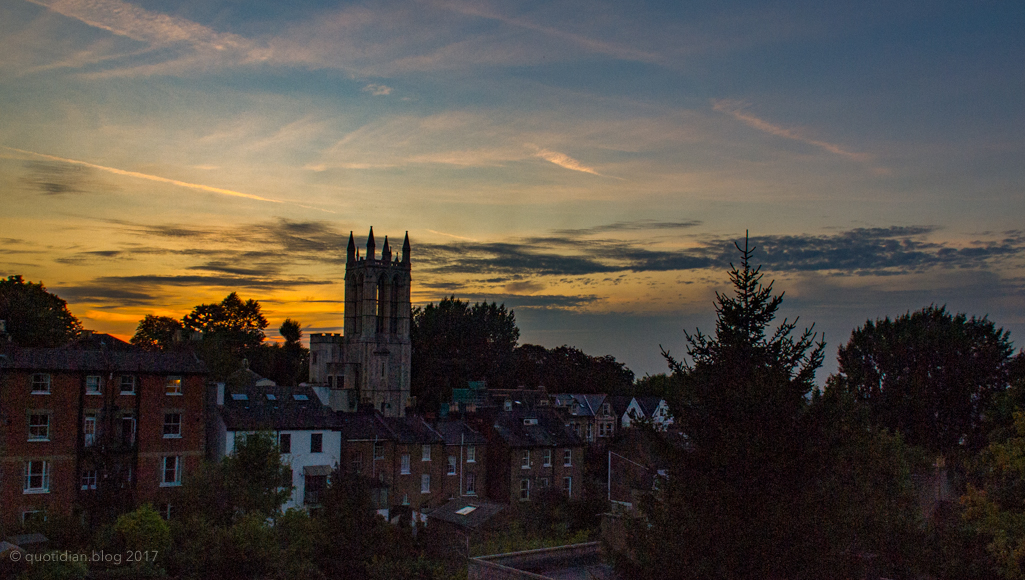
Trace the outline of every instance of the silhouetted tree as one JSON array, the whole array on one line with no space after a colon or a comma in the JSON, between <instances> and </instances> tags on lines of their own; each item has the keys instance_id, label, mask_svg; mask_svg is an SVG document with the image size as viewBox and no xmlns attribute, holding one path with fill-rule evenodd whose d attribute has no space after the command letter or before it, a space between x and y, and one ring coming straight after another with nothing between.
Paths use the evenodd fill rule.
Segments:
<instances>
[{"instance_id":1,"label":"silhouetted tree","mask_svg":"<svg viewBox=\"0 0 1025 580\"><path fill-rule=\"evenodd\" d=\"M1013 351L1008 332L997 328L986 318L968 318L963 314L952 315L942 307L930 307L892 319L869 321L854 331L849 342L838 350L839 369L835 385L867 405L873 423L901 433L909 443L945 454L960 450L972 452L986 446L987 427L983 423L984 415L998 395L1008 388Z\"/></svg>"},{"instance_id":2,"label":"silhouetted tree","mask_svg":"<svg viewBox=\"0 0 1025 580\"><path fill-rule=\"evenodd\" d=\"M146 350L162 350L170 348L178 341L183 338L184 325L179 320L169 317L149 314L139 323L130 343Z\"/></svg>"},{"instance_id":3,"label":"silhouetted tree","mask_svg":"<svg viewBox=\"0 0 1025 580\"><path fill-rule=\"evenodd\" d=\"M501 388L512 386L513 354L519 335L513 311L495 303L477 303L472 306L453 297L442 299L438 304L414 308L412 314L412 364L411 393L419 398L420 405L429 410L436 409L441 402L449 400L452 388L465 388L468 381L486 381L489 387Z\"/></svg>"},{"instance_id":4,"label":"silhouetted tree","mask_svg":"<svg viewBox=\"0 0 1025 580\"><path fill-rule=\"evenodd\" d=\"M810 328L795 336L796 322L786 321L770 329L782 300L749 262L754 250L746 246L740 249L742 263L729 272L734 295L716 294L717 323L714 336L686 333L689 361L681 361L662 351L680 387L669 398L676 423L686 434L687 450L676 459L658 493L641 503L643 518L628 524L628 553L619 563L627 578L785 578L856 577L861 555L884 554L888 565L905 566L902 551L890 552L888 542L910 540L904 533L917 528L915 505L904 450L899 439L869 431L846 419L848 407L835 399L812 408L808 396L814 386L814 374L822 363L824 346Z\"/></svg>"},{"instance_id":5,"label":"silhouetted tree","mask_svg":"<svg viewBox=\"0 0 1025 580\"><path fill-rule=\"evenodd\" d=\"M42 283L25 282L21 275L0 278L0 320L5 320L6 330L14 344L25 347L56 347L61 346L78 337L83 329L78 319L69 311L66 301L47 291Z\"/></svg>"},{"instance_id":6,"label":"silhouetted tree","mask_svg":"<svg viewBox=\"0 0 1025 580\"><path fill-rule=\"evenodd\" d=\"M550 350L541 346L528 344L515 348L516 384L532 388L543 386L551 393L560 392L583 393L630 394L634 378L633 372L610 355L598 356L591 356L576 348L565 345Z\"/></svg>"}]
</instances>

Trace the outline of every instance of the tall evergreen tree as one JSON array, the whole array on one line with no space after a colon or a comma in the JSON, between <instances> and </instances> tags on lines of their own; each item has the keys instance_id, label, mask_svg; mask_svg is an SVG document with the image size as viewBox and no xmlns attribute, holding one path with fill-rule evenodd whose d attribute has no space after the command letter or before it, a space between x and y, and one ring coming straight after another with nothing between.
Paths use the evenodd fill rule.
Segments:
<instances>
[{"instance_id":1,"label":"tall evergreen tree","mask_svg":"<svg viewBox=\"0 0 1025 580\"><path fill-rule=\"evenodd\" d=\"M884 434L877 436L848 420L847 406L834 398L813 407L810 398L816 371L822 363L824 345L810 328L795 336L796 320L771 327L783 297L773 294L772 283L763 286L761 270L750 265L753 250L745 241L739 268L731 265L732 295L716 294L717 325L714 336L686 333L689 361L677 359L663 351L672 372L670 402L677 424L687 437L687 447L671 467L660 491L641 504L643 517L629 525L628 550L619 563L627 577L658 578L785 579L856 576L861 555L884 553L888 562L896 559L883 549L895 538L908 539L893 531L915 530L914 504L901 443Z\"/></svg>"}]
</instances>

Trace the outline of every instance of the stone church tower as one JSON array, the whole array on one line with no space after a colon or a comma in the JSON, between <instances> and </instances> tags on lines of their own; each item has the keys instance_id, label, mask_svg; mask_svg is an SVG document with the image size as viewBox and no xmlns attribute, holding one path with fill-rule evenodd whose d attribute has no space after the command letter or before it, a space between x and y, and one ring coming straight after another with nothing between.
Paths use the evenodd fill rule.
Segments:
<instances>
[{"instance_id":1,"label":"stone church tower","mask_svg":"<svg viewBox=\"0 0 1025 580\"><path fill-rule=\"evenodd\" d=\"M411 340L411 303L410 299L411 277L410 246L407 231L400 256L393 256L386 236L378 258L373 231L371 227L364 257L359 255L352 233L348 242L345 281L343 334L311 334L310 383L327 388L329 405L335 410L350 411L371 406L387 416L403 416L409 403L410 391Z\"/></svg>"}]
</instances>

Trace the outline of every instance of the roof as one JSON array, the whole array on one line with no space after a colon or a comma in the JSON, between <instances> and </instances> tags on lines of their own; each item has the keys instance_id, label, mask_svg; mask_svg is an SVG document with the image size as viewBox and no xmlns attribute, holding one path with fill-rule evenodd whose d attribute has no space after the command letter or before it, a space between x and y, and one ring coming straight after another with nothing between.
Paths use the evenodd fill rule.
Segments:
<instances>
[{"instance_id":1,"label":"roof","mask_svg":"<svg viewBox=\"0 0 1025 580\"><path fill-rule=\"evenodd\" d=\"M625 414L633 398L632 396L615 395L611 395L606 399L611 405L614 413L618 416Z\"/></svg>"},{"instance_id":2,"label":"roof","mask_svg":"<svg viewBox=\"0 0 1025 580\"><path fill-rule=\"evenodd\" d=\"M462 421L447 421L435 423L434 428L444 439L445 445L483 445L487 442L484 436L471 428L467 424Z\"/></svg>"},{"instance_id":3,"label":"roof","mask_svg":"<svg viewBox=\"0 0 1025 580\"><path fill-rule=\"evenodd\" d=\"M395 435L395 440L400 443L429 444L440 443L444 442L442 436L429 425L420 416L408 416L404 417L384 417L385 422Z\"/></svg>"},{"instance_id":4,"label":"roof","mask_svg":"<svg viewBox=\"0 0 1025 580\"><path fill-rule=\"evenodd\" d=\"M394 440L396 437L377 410L369 412L360 412L352 413L336 412L336 418L337 424L342 434L343 439L349 441L371 440L375 441L382 440Z\"/></svg>"},{"instance_id":5,"label":"roof","mask_svg":"<svg viewBox=\"0 0 1025 580\"><path fill-rule=\"evenodd\" d=\"M577 406L577 411L574 416L594 416L599 413L602 404L608 396L604 394L559 394L553 396L557 406L569 408L572 412L574 402Z\"/></svg>"},{"instance_id":6,"label":"roof","mask_svg":"<svg viewBox=\"0 0 1025 580\"><path fill-rule=\"evenodd\" d=\"M474 498L456 498L428 513L428 517L451 523L467 529L477 529L505 508L505 505Z\"/></svg>"},{"instance_id":7,"label":"roof","mask_svg":"<svg viewBox=\"0 0 1025 580\"><path fill-rule=\"evenodd\" d=\"M236 431L273 430L322 430L335 429L338 423L336 416L328 407L322 404L310 387L257 386L253 385L226 389L223 406L219 410L228 430Z\"/></svg>"},{"instance_id":8,"label":"roof","mask_svg":"<svg viewBox=\"0 0 1025 580\"><path fill-rule=\"evenodd\" d=\"M531 447L582 446L583 442L574 434L552 410L546 409L538 409L534 411L524 411L516 410L496 415L493 427L497 435L510 447L518 448Z\"/></svg>"},{"instance_id":9,"label":"roof","mask_svg":"<svg viewBox=\"0 0 1025 580\"><path fill-rule=\"evenodd\" d=\"M129 350L86 350L68 347L58 348L19 348L15 347L5 350L0 358L0 366L9 369L39 371L83 371L167 374L207 374L207 367L189 350L153 351Z\"/></svg>"},{"instance_id":10,"label":"roof","mask_svg":"<svg viewBox=\"0 0 1025 580\"><path fill-rule=\"evenodd\" d=\"M644 396L640 397L634 397L638 405L644 413L645 417L652 417L663 399L656 396Z\"/></svg>"}]
</instances>

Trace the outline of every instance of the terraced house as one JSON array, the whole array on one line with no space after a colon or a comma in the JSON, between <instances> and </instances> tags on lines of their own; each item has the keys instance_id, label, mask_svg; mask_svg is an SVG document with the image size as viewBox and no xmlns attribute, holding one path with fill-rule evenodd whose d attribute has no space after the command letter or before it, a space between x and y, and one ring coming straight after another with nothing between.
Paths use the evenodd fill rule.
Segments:
<instances>
[{"instance_id":1,"label":"terraced house","mask_svg":"<svg viewBox=\"0 0 1025 580\"><path fill-rule=\"evenodd\" d=\"M142 352L113 337L101 335L64 348L21 348L6 346L0 353L0 519L8 529L30 518L44 518L51 514L78 514L87 522L104 512L116 513L125 507L148 501L169 515L176 503L177 491L187 473L197 468L205 453L204 399L206 367L190 351Z\"/></svg>"}]
</instances>

